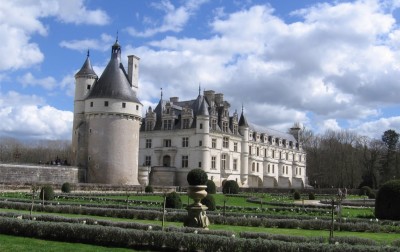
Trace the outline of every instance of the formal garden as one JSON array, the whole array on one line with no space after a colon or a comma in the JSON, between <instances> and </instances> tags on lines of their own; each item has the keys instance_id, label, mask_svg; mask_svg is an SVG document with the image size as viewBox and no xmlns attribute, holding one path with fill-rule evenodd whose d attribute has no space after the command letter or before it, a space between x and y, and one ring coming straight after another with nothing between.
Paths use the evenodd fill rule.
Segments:
<instances>
[{"instance_id":1,"label":"formal garden","mask_svg":"<svg viewBox=\"0 0 400 252\"><path fill-rule=\"evenodd\" d=\"M81 190L80 186L66 183L61 186L51 185L25 185L24 189L18 188L11 190L4 186L0 188L0 251L34 251L36 246L38 251L45 246L49 246L59 251L72 245L74 251L109 251L111 247L117 251L133 250L144 251L322 251L400 251L400 211L396 210L400 201L394 202L392 198L400 196L392 191L400 189L399 182L391 182L378 193L366 188L351 191L357 193L344 195L317 193L313 190L303 191L292 190L268 192L240 191L235 181L228 181L218 193L214 184L210 181L202 179L203 189L209 193L193 200L188 194L199 195L198 190L182 188L186 192L177 192L172 188L152 188L126 187L122 190L111 190L102 186L92 187L88 190ZM195 209L194 215L187 212L190 208ZM375 208L374 197L378 203L383 201Z\"/></svg>"}]
</instances>

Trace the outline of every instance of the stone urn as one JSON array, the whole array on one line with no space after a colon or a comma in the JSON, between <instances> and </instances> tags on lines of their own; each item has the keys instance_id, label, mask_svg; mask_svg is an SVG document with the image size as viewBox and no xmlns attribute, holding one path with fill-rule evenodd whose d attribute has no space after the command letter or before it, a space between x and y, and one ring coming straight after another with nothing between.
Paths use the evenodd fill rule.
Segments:
<instances>
[{"instance_id":1,"label":"stone urn","mask_svg":"<svg viewBox=\"0 0 400 252\"><path fill-rule=\"evenodd\" d=\"M207 196L207 192L205 189L208 187L205 185L191 185L193 186L189 186L188 189L187 193L190 198L194 200L194 203L189 206L202 206L201 201L201 200Z\"/></svg>"}]
</instances>

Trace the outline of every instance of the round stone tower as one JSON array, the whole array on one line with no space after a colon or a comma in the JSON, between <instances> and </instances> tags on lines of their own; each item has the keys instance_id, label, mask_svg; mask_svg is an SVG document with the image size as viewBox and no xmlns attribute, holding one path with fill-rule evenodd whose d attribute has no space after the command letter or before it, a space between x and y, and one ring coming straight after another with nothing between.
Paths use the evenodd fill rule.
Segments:
<instances>
[{"instance_id":1,"label":"round stone tower","mask_svg":"<svg viewBox=\"0 0 400 252\"><path fill-rule=\"evenodd\" d=\"M141 117L142 105L139 101L136 94L137 83L132 83L132 76L135 74L127 74L121 62L121 48L117 40L111 49L111 58L103 73L90 90L84 100L84 121L86 125L87 161L87 182L91 183L114 184L121 184L138 185L138 162L139 140L139 132L141 121ZM135 60L135 64L138 63L139 58L135 57L128 57L130 61ZM130 71L135 71L131 67Z\"/></svg>"}]
</instances>

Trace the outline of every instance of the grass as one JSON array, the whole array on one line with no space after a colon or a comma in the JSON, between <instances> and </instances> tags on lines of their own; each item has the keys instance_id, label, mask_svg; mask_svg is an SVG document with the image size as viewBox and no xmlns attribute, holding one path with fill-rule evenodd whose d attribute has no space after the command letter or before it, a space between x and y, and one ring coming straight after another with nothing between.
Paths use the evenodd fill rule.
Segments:
<instances>
[{"instance_id":1,"label":"grass","mask_svg":"<svg viewBox=\"0 0 400 252\"><path fill-rule=\"evenodd\" d=\"M43 251L50 252L61 252L65 251L92 252L92 251L99 252L104 252L111 251L120 252L137 251L131 249L115 248L105 247L93 245L77 243L71 243L52 241L36 239L32 238L20 237L5 235L0 234L0 251L5 252L12 252L16 251L21 252L39 252Z\"/></svg>"}]
</instances>

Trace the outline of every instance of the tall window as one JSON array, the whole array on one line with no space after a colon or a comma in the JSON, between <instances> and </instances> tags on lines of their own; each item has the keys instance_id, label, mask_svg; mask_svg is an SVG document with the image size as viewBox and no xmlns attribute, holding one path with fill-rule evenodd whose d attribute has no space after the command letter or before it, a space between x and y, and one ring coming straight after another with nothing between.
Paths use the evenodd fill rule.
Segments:
<instances>
[{"instance_id":1,"label":"tall window","mask_svg":"<svg viewBox=\"0 0 400 252\"><path fill-rule=\"evenodd\" d=\"M182 156L182 168L187 168L188 166L188 156Z\"/></svg>"},{"instance_id":2,"label":"tall window","mask_svg":"<svg viewBox=\"0 0 400 252\"><path fill-rule=\"evenodd\" d=\"M272 158L275 158L275 150L272 150Z\"/></svg>"},{"instance_id":3,"label":"tall window","mask_svg":"<svg viewBox=\"0 0 400 252\"><path fill-rule=\"evenodd\" d=\"M234 151L237 152L238 150L238 144L236 141L234 144Z\"/></svg>"},{"instance_id":4,"label":"tall window","mask_svg":"<svg viewBox=\"0 0 400 252\"><path fill-rule=\"evenodd\" d=\"M272 173L274 173L274 163L272 166Z\"/></svg>"},{"instance_id":5,"label":"tall window","mask_svg":"<svg viewBox=\"0 0 400 252\"><path fill-rule=\"evenodd\" d=\"M237 134L238 132L238 125L234 124L233 127L233 134Z\"/></svg>"},{"instance_id":6,"label":"tall window","mask_svg":"<svg viewBox=\"0 0 400 252\"><path fill-rule=\"evenodd\" d=\"M289 159L289 155L290 154L286 153L285 158L287 161Z\"/></svg>"},{"instance_id":7,"label":"tall window","mask_svg":"<svg viewBox=\"0 0 400 252\"><path fill-rule=\"evenodd\" d=\"M267 149L264 149L264 157L267 157Z\"/></svg>"},{"instance_id":8,"label":"tall window","mask_svg":"<svg viewBox=\"0 0 400 252\"><path fill-rule=\"evenodd\" d=\"M109 104L108 101L105 101L104 104L105 107L108 107Z\"/></svg>"},{"instance_id":9,"label":"tall window","mask_svg":"<svg viewBox=\"0 0 400 252\"><path fill-rule=\"evenodd\" d=\"M172 120L164 120L164 130L171 130L172 128Z\"/></svg>"},{"instance_id":10,"label":"tall window","mask_svg":"<svg viewBox=\"0 0 400 252\"><path fill-rule=\"evenodd\" d=\"M280 150L279 155L279 159L282 159L282 152Z\"/></svg>"},{"instance_id":11,"label":"tall window","mask_svg":"<svg viewBox=\"0 0 400 252\"><path fill-rule=\"evenodd\" d=\"M255 169L255 163L253 161L252 166L252 170L254 173Z\"/></svg>"},{"instance_id":12,"label":"tall window","mask_svg":"<svg viewBox=\"0 0 400 252\"><path fill-rule=\"evenodd\" d=\"M228 132L228 122L222 122L223 133L224 132Z\"/></svg>"},{"instance_id":13,"label":"tall window","mask_svg":"<svg viewBox=\"0 0 400 252\"><path fill-rule=\"evenodd\" d=\"M229 148L229 137L223 137L223 148Z\"/></svg>"},{"instance_id":14,"label":"tall window","mask_svg":"<svg viewBox=\"0 0 400 252\"><path fill-rule=\"evenodd\" d=\"M145 159L145 165L147 166L151 166L151 156L146 156Z\"/></svg>"},{"instance_id":15,"label":"tall window","mask_svg":"<svg viewBox=\"0 0 400 252\"><path fill-rule=\"evenodd\" d=\"M126 108L126 103L124 101L122 104L122 108Z\"/></svg>"},{"instance_id":16,"label":"tall window","mask_svg":"<svg viewBox=\"0 0 400 252\"><path fill-rule=\"evenodd\" d=\"M212 148L214 148L215 150L217 143L216 144L217 140L217 139L213 138L212 141Z\"/></svg>"},{"instance_id":17,"label":"tall window","mask_svg":"<svg viewBox=\"0 0 400 252\"><path fill-rule=\"evenodd\" d=\"M211 128L212 130L216 130L217 126L217 120L216 119L212 119L211 122Z\"/></svg>"},{"instance_id":18,"label":"tall window","mask_svg":"<svg viewBox=\"0 0 400 252\"><path fill-rule=\"evenodd\" d=\"M259 172L259 163L256 164L257 168L257 172Z\"/></svg>"},{"instance_id":19,"label":"tall window","mask_svg":"<svg viewBox=\"0 0 400 252\"><path fill-rule=\"evenodd\" d=\"M268 164L268 173L270 173L270 164Z\"/></svg>"},{"instance_id":20,"label":"tall window","mask_svg":"<svg viewBox=\"0 0 400 252\"><path fill-rule=\"evenodd\" d=\"M151 131L153 128L153 122L149 121L147 122L146 123L146 129L147 131Z\"/></svg>"},{"instance_id":21,"label":"tall window","mask_svg":"<svg viewBox=\"0 0 400 252\"><path fill-rule=\"evenodd\" d=\"M182 128L184 129L188 129L189 128L189 124L190 120L188 119L183 119L183 123Z\"/></svg>"},{"instance_id":22,"label":"tall window","mask_svg":"<svg viewBox=\"0 0 400 252\"><path fill-rule=\"evenodd\" d=\"M249 146L249 154L252 155L252 146Z\"/></svg>"},{"instance_id":23,"label":"tall window","mask_svg":"<svg viewBox=\"0 0 400 252\"><path fill-rule=\"evenodd\" d=\"M212 156L211 159L211 169L216 169L216 156Z\"/></svg>"},{"instance_id":24,"label":"tall window","mask_svg":"<svg viewBox=\"0 0 400 252\"><path fill-rule=\"evenodd\" d=\"M226 154L222 154L221 157L221 169L224 169L225 171L226 167Z\"/></svg>"},{"instance_id":25,"label":"tall window","mask_svg":"<svg viewBox=\"0 0 400 252\"><path fill-rule=\"evenodd\" d=\"M171 140L169 139L164 139L164 143L163 141L164 145L164 147L171 147Z\"/></svg>"},{"instance_id":26,"label":"tall window","mask_svg":"<svg viewBox=\"0 0 400 252\"><path fill-rule=\"evenodd\" d=\"M146 139L146 148L152 148L152 139Z\"/></svg>"},{"instance_id":27,"label":"tall window","mask_svg":"<svg viewBox=\"0 0 400 252\"><path fill-rule=\"evenodd\" d=\"M189 138L187 137L183 137L182 140L182 147L188 147L188 144L189 140L188 142Z\"/></svg>"},{"instance_id":28,"label":"tall window","mask_svg":"<svg viewBox=\"0 0 400 252\"><path fill-rule=\"evenodd\" d=\"M236 171L237 171L237 159L233 159L233 170Z\"/></svg>"},{"instance_id":29,"label":"tall window","mask_svg":"<svg viewBox=\"0 0 400 252\"><path fill-rule=\"evenodd\" d=\"M259 156L260 149L259 148L258 146L256 150L257 150L257 156Z\"/></svg>"}]
</instances>

